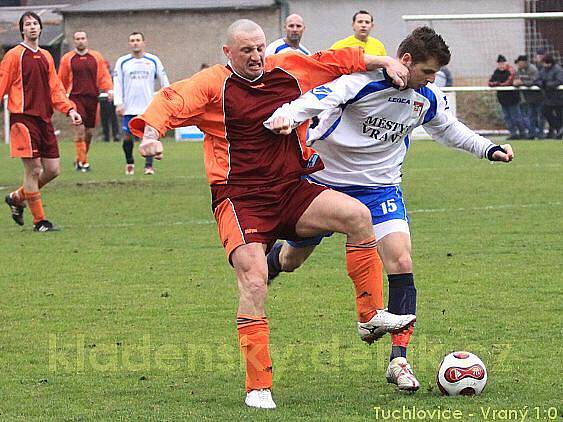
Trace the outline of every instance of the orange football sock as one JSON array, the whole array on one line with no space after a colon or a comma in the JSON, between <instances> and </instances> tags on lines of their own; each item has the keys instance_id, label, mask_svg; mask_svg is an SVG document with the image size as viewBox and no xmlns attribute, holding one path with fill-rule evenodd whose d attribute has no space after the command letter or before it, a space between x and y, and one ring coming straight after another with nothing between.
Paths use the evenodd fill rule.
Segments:
<instances>
[{"instance_id":1,"label":"orange football sock","mask_svg":"<svg viewBox=\"0 0 563 422\"><path fill-rule=\"evenodd\" d=\"M246 391L261 389L271 389L272 385L272 364L269 352L269 331L267 318L242 314L237 315L237 324L239 343L242 352L246 362Z\"/></svg>"},{"instance_id":2,"label":"orange football sock","mask_svg":"<svg viewBox=\"0 0 563 422\"><path fill-rule=\"evenodd\" d=\"M25 195L29 208L34 218L34 224L36 224L40 221L46 219L45 216L42 204L41 196L41 192L26 192Z\"/></svg>"},{"instance_id":3,"label":"orange football sock","mask_svg":"<svg viewBox=\"0 0 563 422\"><path fill-rule=\"evenodd\" d=\"M350 243L346 243L346 251L347 271L354 284L356 292L356 302L359 322L367 322L374 316L377 310L384 308L383 303L383 287L382 264L377 252L376 245L376 238L373 236L368 239L354 244Z\"/></svg>"},{"instance_id":4,"label":"orange football sock","mask_svg":"<svg viewBox=\"0 0 563 422\"><path fill-rule=\"evenodd\" d=\"M87 162L87 148L85 140L81 138L76 138L75 141L76 157L76 161L79 163L83 163Z\"/></svg>"},{"instance_id":5,"label":"orange football sock","mask_svg":"<svg viewBox=\"0 0 563 422\"><path fill-rule=\"evenodd\" d=\"M411 325L406 329L398 333L391 333L392 346L395 346L408 347L409 342L415 328Z\"/></svg>"},{"instance_id":6,"label":"orange football sock","mask_svg":"<svg viewBox=\"0 0 563 422\"><path fill-rule=\"evenodd\" d=\"M17 205L22 205L25 200L25 192L23 186L22 186L15 191L12 191L10 195L11 197Z\"/></svg>"}]
</instances>

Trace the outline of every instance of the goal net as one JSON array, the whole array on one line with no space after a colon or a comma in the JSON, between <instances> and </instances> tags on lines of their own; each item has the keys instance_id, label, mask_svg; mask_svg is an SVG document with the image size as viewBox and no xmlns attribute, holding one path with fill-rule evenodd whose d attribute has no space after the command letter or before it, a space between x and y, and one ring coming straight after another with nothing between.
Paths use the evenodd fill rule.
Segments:
<instances>
[{"instance_id":1,"label":"goal net","mask_svg":"<svg viewBox=\"0 0 563 422\"><path fill-rule=\"evenodd\" d=\"M478 131L489 132L501 131L505 129L501 111L496 98L495 91L487 87L488 80L496 68L496 61L499 54L504 55L511 66L515 67L514 62L519 55L527 55L531 62L535 61L537 50L544 49L556 59L560 61L563 50L563 12L526 13L435 15L405 15L401 18L405 21L409 34L414 28L425 25L431 27L442 36L450 48L452 55L448 68L453 78L454 94L457 98L457 115L460 120Z\"/></svg>"},{"instance_id":2,"label":"goal net","mask_svg":"<svg viewBox=\"0 0 563 422\"><path fill-rule=\"evenodd\" d=\"M448 67L454 76L454 82L455 86L480 85L486 84L496 65L496 58L500 53L507 58L508 62L513 64L515 59L520 55L526 54L533 61L538 50L542 48L559 60L563 43L562 31L563 21L563 12L548 12L542 13L471 14L449 15L405 15L402 19L406 22L408 33L416 27L425 25L431 27L444 38L452 53L452 59Z\"/></svg>"}]
</instances>

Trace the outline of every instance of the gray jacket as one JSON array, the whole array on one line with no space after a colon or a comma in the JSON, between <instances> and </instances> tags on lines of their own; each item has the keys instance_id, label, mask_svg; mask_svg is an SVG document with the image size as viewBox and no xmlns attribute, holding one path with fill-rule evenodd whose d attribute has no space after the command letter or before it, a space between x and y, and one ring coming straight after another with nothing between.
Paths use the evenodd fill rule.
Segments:
<instances>
[{"instance_id":1,"label":"gray jacket","mask_svg":"<svg viewBox=\"0 0 563 422\"><path fill-rule=\"evenodd\" d=\"M518 68L516 72L515 78L519 79L523 82L523 86L528 87L534 86L539 74L538 70L534 64L529 64L523 69ZM522 92L524 102L531 104L539 104L543 102L544 96L542 91L524 90Z\"/></svg>"}]
</instances>

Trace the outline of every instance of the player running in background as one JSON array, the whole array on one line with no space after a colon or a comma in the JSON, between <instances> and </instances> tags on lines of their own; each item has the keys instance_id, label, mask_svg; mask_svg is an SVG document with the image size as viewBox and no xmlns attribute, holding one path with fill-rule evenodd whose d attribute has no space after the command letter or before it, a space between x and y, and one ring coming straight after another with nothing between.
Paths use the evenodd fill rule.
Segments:
<instances>
[{"instance_id":1,"label":"player running in background","mask_svg":"<svg viewBox=\"0 0 563 422\"><path fill-rule=\"evenodd\" d=\"M433 138L442 144L467 151L478 157L496 161L510 162L513 158L512 148L508 144L499 146L471 131L450 113L446 97L433 83L437 71L450 62L450 51L443 39L429 27L416 28L400 45L397 53L399 60L410 70L406 89L399 89L383 70L344 76L323 86L315 88L296 100L280 108L264 123L277 133L286 134L306 120L326 110L331 110L331 116L320 123L310 137L325 163L325 169L310 175L312 181L347 194L361 201L370 209L378 250L388 275L389 287L388 311L397 314L416 314L416 292L412 267L411 242L407 213L401 189L401 167L409 146L409 135L415 127L422 125ZM392 350L386 375L388 382L397 384L399 389L416 391L420 385L406 359L407 347L413 331L412 326L403 332L392 334ZM302 242L284 243L282 249L274 249L268 257L271 276L281 271L293 271L296 267L289 267L286 263L301 262L323 238L320 237Z\"/></svg>"},{"instance_id":2,"label":"player running in background","mask_svg":"<svg viewBox=\"0 0 563 422\"><path fill-rule=\"evenodd\" d=\"M374 27L374 23L373 16L368 11L360 10L353 15L352 27L354 34L344 39L336 41L330 48L333 49L338 49L347 47L358 46L362 47L367 54L382 56L387 54L383 43L377 39L370 36L370 32Z\"/></svg>"},{"instance_id":3,"label":"player running in background","mask_svg":"<svg viewBox=\"0 0 563 422\"><path fill-rule=\"evenodd\" d=\"M262 122L279 106L300 96L302 91L331 80L342 74L385 65L397 83L403 83L400 77L406 77L406 68L393 59L367 56L358 48L323 52L311 56L289 53L270 56L264 62L265 38L262 28L252 21L244 19L235 22L227 29L227 40L222 49L229 60L227 65L215 65L161 91L156 95L144 114L131 120L130 127L135 135L144 137L140 147L142 155L162 157L162 144L158 140L168 129L195 124L205 133L204 156L207 175L211 187L213 211L218 224L220 238L236 274L239 291L237 326L240 346L246 362L246 405L259 408L276 408L271 395L272 379L272 365L269 352L269 331L265 308L267 289L267 267L265 253L278 238L299 239L332 230L347 234L346 256L348 273L355 284L358 316L361 326L374 330L389 331L407 326L414 321L414 316L396 316L383 310L381 273L376 273L374 263L377 254L369 210L355 199L304 180L302 176L321 169L322 163L317 154L305 145L305 126L287 136L276 135L264 128Z\"/></svg>"},{"instance_id":4,"label":"player running in background","mask_svg":"<svg viewBox=\"0 0 563 422\"><path fill-rule=\"evenodd\" d=\"M60 162L58 145L51 120L54 108L63 113L67 114L76 126L82 123L80 115L75 111L75 106L66 96L62 85L56 73L53 59L49 52L38 47L43 26L40 18L35 12L24 12L19 21L19 29L24 41L7 52L0 65L0 98L8 93L8 109L10 113L10 146L11 156L21 158L24 170L23 185L5 197L5 201L10 208L13 220L19 225L24 225L23 213L26 201L33 216L34 230L40 232L59 230L46 217L43 208L40 189L60 174Z\"/></svg>"},{"instance_id":5,"label":"player running in background","mask_svg":"<svg viewBox=\"0 0 563 422\"><path fill-rule=\"evenodd\" d=\"M143 113L153 97L155 86L155 80L158 79L161 88L170 85L161 61L157 56L145 51L145 39L143 34L139 32L134 32L129 35L128 41L131 53L121 57L117 60L114 71L114 102L118 116L122 117L123 141L123 146L126 162L126 175L134 175L133 142L134 138L129 129L129 122L135 116ZM152 157L145 157L144 175L154 175L154 170Z\"/></svg>"},{"instance_id":6,"label":"player running in background","mask_svg":"<svg viewBox=\"0 0 563 422\"><path fill-rule=\"evenodd\" d=\"M307 48L300 43L305 29L303 18L297 14L291 14L286 19L284 29L286 33L286 36L278 39L268 45L265 51L265 57L272 55L291 51L298 52L309 56L311 53Z\"/></svg>"},{"instance_id":7,"label":"player running in background","mask_svg":"<svg viewBox=\"0 0 563 422\"><path fill-rule=\"evenodd\" d=\"M100 92L106 92L110 101L113 95L113 84L104 59L100 53L88 48L88 41L86 32L78 31L73 34L74 50L65 54L61 60L59 71L59 76L70 99L75 103L83 123L75 128L75 138L76 158L74 164L76 170L85 172L90 170L90 165L87 154L89 150L96 121L98 106L98 96Z\"/></svg>"}]
</instances>

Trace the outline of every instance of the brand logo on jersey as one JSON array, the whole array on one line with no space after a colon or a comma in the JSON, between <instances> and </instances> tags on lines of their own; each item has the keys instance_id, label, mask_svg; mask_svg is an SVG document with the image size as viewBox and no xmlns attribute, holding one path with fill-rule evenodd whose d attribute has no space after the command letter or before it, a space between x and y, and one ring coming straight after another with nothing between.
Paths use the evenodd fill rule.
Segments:
<instances>
[{"instance_id":1,"label":"brand logo on jersey","mask_svg":"<svg viewBox=\"0 0 563 422\"><path fill-rule=\"evenodd\" d=\"M424 104L423 102L415 101L413 103L413 113L418 115L419 116L421 115L423 110Z\"/></svg>"},{"instance_id":2,"label":"brand logo on jersey","mask_svg":"<svg viewBox=\"0 0 563 422\"><path fill-rule=\"evenodd\" d=\"M407 98L389 97L388 100L388 102L402 103L406 104L410 104L410 100Z\"/></svg>"},{"instance_id":3,"label":"brand logo on jersey","mask_svg":"<svg viewBox=\"0 0 563 422\"><path fill-rule=\"evenodd\" d=\"M319 86L321 87L317 87L312 90L312 94L316 96L318 100L322 100L324 98L330 93L333 91L329 88L325 86Z\"/></svg>"}]
</instances>

